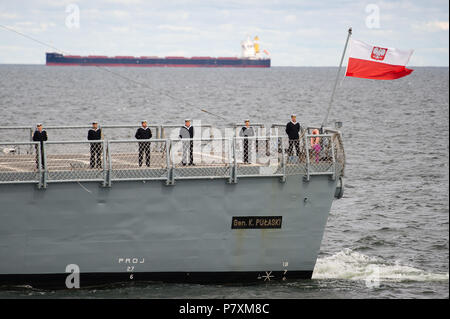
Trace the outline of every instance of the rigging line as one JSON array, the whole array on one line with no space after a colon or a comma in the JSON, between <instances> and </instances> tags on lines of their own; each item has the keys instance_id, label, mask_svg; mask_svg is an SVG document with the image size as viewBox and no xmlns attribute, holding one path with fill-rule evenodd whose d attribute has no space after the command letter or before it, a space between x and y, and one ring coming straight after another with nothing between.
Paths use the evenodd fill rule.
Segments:
<instances>
[{"instance_id":1,"label":"rigging line","mask_svg":"<svg viewBox=\"0 0 450 319\"><path fill-rule=\"evenodd\" d=\"M226 120L228 120L227 119L219 115L213 113L204 109L200 108L189 102L180 98L174 96L166 92L160 91L158 93L171 99L179 102L201 111L202 112L206 113L221 119ZM150 90L154 92L156 92L156 89L147 85L147 84L143 83L127 77L123 75L101 66L96 65L95 67L99 69L110 73L125 80L127 80L141 86Z\"/></svg>"},{"instance_id":2,"label":"rigging line","mask_svg":"<svg viewBox=\"0 0 450 319\"><path fill-rule=\"evenodd\" d=\"M38 43L44 46L49 47L59 52L64 53L68 53L66 52L46 43L27 35L23 33L8 27L1 24L0 23L0 27L8 31L13 32L22 36L28 39ZM143 87L151 90L156 93L155 89L145 84L118 73L101 66L95 65L96 68L110 73L125 80L132 82ZM168 97L176 101L178 101L188 105L191 107L201 111L202 112L206 113L224 120L228 120L227 119L219 115L213 113L204 109L198 107L189 102L185 101L181 98L177 98L165 92L157 92Z\"/></svg>"},{"instance_id":3,"label":"rigging line","mask_svg":"<svg viewBox=\"0 0 450 319\"><path fill-rule=\"evenodd\" d=\"M78 181L77 182L81 188L82 188L87 192L91 194L92 194L92 191L91 191L84 186Z\"/></svg>"},{"instance_id":4,"label":"rigging line","mask_svg":"<svg viewBox=\"0 0 450 319\"><path fill-rule=\"evenodd\" d=\"M0 23L0 27L1 27L8 31L13 32L22 36L28 39L36 42L40 44L51 48L59 52L64 52L53 46L43 42L25 34L13 29L1 24Z\"/></svg>"},{"instance_id":5,"label":"rigging line","mask_svg":"<svg viewBox=\"0 0 450 319\"><path fill-rule=\"evenodd\" d=\"M224 120L228 120L227 119L221 116L196 106L190 102L174 96L166 92L160 91L158 93L164 96L168 97L173 100L182 103L200 111L216 117ZM147 84L143 83L127 77L121 74L115 72L107 68L100 66L96 65L95 67L96 67L101 70L108 72L121 78L130 81L134 83L150 90L154 92L156 92L156 89L147 85Z\"/></svg>"},{"instance_id":6,"label":"rigging line","mask_svg":"<svg viewBox=\"0 0 450 319\"><path fill-rule=\"evenodd\" d=\"M166 92L162 92L160 91L156 93L158 93L171 99L187 105L198 110L224 120L228 120L227 119L219 115L213 113L204 109L200 108L189 102L180 98L174 96ZM127 80L150 90L154 92L156 92L155 88L151 87L146 84L135 80L113 71L107 68L101 66L95 65L95 67L103 71L108 72L112 74L125 80Z\"/></svg>"}]
</instances>

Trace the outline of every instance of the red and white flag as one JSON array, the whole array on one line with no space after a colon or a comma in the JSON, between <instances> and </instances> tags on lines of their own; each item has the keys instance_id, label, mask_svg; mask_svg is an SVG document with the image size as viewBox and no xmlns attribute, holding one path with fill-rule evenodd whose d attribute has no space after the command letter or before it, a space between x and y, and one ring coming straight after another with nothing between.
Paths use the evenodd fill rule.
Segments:
<instances>
[{"instance_id":1,"label":"red and white flag","mask_svg":"<svg viewBox=\"0 0 450 319\"><path fill-rule=\"evenodd\" d=\"M350 43L349 58L347 67L346 76L383 80L390 80L400 78L410 74L414 70L405 68L414 50L401 50L393 48L387 48L369 45L361 41L355 40L352 39Z\"/></svg>"}]
</instances>

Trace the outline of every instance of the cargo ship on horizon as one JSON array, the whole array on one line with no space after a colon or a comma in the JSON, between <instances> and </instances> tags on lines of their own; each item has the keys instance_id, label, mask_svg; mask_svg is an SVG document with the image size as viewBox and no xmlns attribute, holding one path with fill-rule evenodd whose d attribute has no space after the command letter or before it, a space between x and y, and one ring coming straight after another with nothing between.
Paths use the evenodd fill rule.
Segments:
<instances>
[{"instance_id":1,"label":"cargo ship on horizon","mask_svg":"<svg viewBox=\"0 0 450 319\"><path fill-rule=\"evenodd\" d=\"M93 55L86 56L74 55L65 55L53 52L46 53L46 65L51 66L103 66L148 67L256 67L267 68L271 66L271 61L269 53L266 49L260 52L259 38L256 36L253 40L249 38L241 43L241 57L220 57L198 56L191 57L175 56L157 57L159 56L143 56L139 57L129 56L116 56L112 57Z\"/></svg>"}]
</instances>

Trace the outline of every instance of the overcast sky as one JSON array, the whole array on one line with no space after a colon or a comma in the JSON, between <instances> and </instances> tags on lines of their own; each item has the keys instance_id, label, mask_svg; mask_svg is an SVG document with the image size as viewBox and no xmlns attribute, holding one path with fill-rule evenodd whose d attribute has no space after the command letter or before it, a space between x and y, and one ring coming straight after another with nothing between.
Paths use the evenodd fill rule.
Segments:
<instances>
[{"instance_id":1,"label":"overcast sky","mask_svg":"<svg viewBox=\"0 0 450 319\"><path fill-rule=\"evenodd\" d=\"M353 38L381 46L415 50L409 66L449 66L449 5L447 0L407 1L358 1L244 0L219 1L211 0L100 0L96 1L74 0L36 0L32 1L14 0L0 0L0 24L53 46L66 53L81 55L122 55L145 56L153 55L164 56L170 55L197 56L240 56L240 41L249 36L259 35L261 46L271 52L272 66L338 66L349 25L353 27ZM45 52L56 51L0 27L0 63L26 63L45 64Z\"/></svg>"}]
</instances>

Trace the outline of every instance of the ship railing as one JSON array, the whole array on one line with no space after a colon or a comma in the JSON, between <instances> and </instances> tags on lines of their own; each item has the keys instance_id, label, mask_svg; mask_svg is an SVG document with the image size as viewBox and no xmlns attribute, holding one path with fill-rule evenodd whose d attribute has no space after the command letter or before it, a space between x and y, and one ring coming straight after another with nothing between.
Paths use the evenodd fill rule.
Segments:
<instances>
[{"instance_id":1,"label":"ship railing","mask_svg":"<svg viewBox=\"0 0 450 319\"><path fill-rule=\"evenodd\" d=\"M286 124L282 124L278 123L277 124L273 124L269 127L268 128L268 134L271 135L275 135L279 136L286 137L286 133L285 128L286 130ZM308 128L301 127L301 131L299 133L299 139L302 139L305 134L311 134L311 133Z\"/></svg>"},{"instance_id":2,"label":"ship railing","mask_svg":"<svg viewBox=\"0 0 450 319\"><path fill-rule=\"evenodd\" d=\"M304 132L300 136L298 140L291 140L286 137L281 138L280 144L285 155L285 173L287 176L294 175L306 175L309 170L308 169L309 159L308 161Z\"/></svg>"},{"instance_id":3,"label":"ship railing","mask_svg":"<svg viewBox=\"0 0 450 319\"><path fill-rule=\"evenodd\" d=\"M346 159L343 141L342 138L342 134L339 132L337 132L332 134L332 143L335 149L335 151L334 149L335 154L336 176L342 176L342 178L345 174L345 167Z\"/></svg>"},{"instance_id":4,"label":"ship railing","mask_svg":"<svg viewBox=\"0 0 450 319\"><path fill-rule=\"evenodd\" d=\"M331 135L332 144L334 148L333 151L334 151L336 170L336 176L345 176L345 166L346 160L342 135L341 131L331 128L323 128L323 133L326 134ZM310 135L314 129L320 129L320 127L313 126L309 126L306 131Z\"/></svg>"},{"instance_id":5,"label":"ship railing","mask_svg":"<svg viewBox=\"0 0 450 319\"><path fill-rule=\"evenodd\" d=\"M47 130L48 140L61 141L66 141L81 140L86 138L88 131L92 126L89 125L68 125L64 126L45 126L43 130ZM242 123L232 123L220 128L210 124L204 124L199 121L193 121L196 136L200 136L203 138L225 138L239 136L239 131L245 125ZM136 130L141 126L134 124L117 125L100 125L104 140L119 140L134 139ZM23 142L32 141L32 137L36 127L22 126L0 126L0 137L2 142L12 142L19 141ZM148 127L152 129L153 138L160 139L171 139L178 138L181 125L177 124L166 124L162 125L149 123ZM285 135L285 124L272 124L271 126L261 123L250 123L255 130L256 136L281 136Z\"/></svg>"},{"instance_id":6,"label":"ship railing","mask_svg":"<svg viewBox=\"0 0 450 319\"><path fill-rule=\"evenodd\" d=\"M251 127L253 127L255 135L261 137L279 136L280 134L279 135L277 131L272 132L265 124L261 123L251 123ZM254 144L256 151L259 151L259 148L266 148L267 152L269 148L269 143L267 143L268 139L264 140L256 139L254 143ZM241 130L244 125L241 123L234 123L233 126L233 136L238 137L240 137L240 132Z\"/></svg>"},{"instance_id":7,"label":"ship railing","mask_svg":"<svg viewBox=\"0 0 450 319\"><path fill-rule=\"evenodd\" d=\"M213 125L209 124L204 124L200 122L193 121L193 126L195 131L195 135L204 138L216 138L225 136L221 129L217 128ZM159 138L166 139L174 139L178 138L181 126L183 126L179 124L163 124L165 125L160 125L161 129L161 133Z\"/></svg>"},{"instance_id":8,"label":"ship railing","mask_svg":"<svg viewBox=\"0 0 450 319\"><path fill-rule=\"evenodd\" d=\"M75 181L79 182L96 181L104 183L107 177L106 142L102 140L97 141L45 141L42 153L42 160L44 167L43 185L46 186L47 183L52 183L71 182Z\"/></svg>"},{"instance_id":9,"label":"ship railing","mask_svg":"<svg viewBox=\"0 0 450 319\"><path fill-rule=\"evenodd\" d=\"M0 132L1 142L18 142L16 141L25 142L31 142L32 140L33 130L31 127L27 126L0 126Z\"/></svg>"},{"instance_id":10,"label":"ship railing","mask_svg":"<svg viewBox=\"0 0 450 319\"><path fill-rule=\"evenodd\" d=\"M62 141L70 141L83 140L87 138L88 132L92 127L91 125L73 125L69 126L44 126L49 140ZM102 131L103 140L114 140L131 139L135 138L135 134L138 127L137 125L126 124L124 125L99 125ZM161 128L160 125L150 125L148 126L152 131L153 137L158 138L160 137Z\"/></svg>"},{"instance_id":11,"label":"ship railing","mask_svg":"<svg viewBox=\"0 0 450 319\"><path fill-rule=\"evenodd\" d=\"M90 125L67 125L65 126L45 126L44 128L47 133L49 140L62 141L76 141L87 138L88 130L93 127ZM0 126L0 134L2 142L27 141L32 141L32 137L36 127L22 126ZM134 138L138 126L134 124L126 124L124 125L100 125L104 139L114 140ZM149 125L155 138L160 138L161 132L161 125Z\"/></svg>"},{"instance_id":12,"label":"ship railing","mask_svg":"<svg viewBox=\"0 0 450 319\"><path fill-rule=\"evenodd\" d=\"M265 177L269 176L276 177L285 177L285 160L286 160L283 148L278 146L282 140L277 136L257 136L255 137L236 137L234 140L234 163L235 175L237 178L246 177Z\"/></svg>"},{"instance_id":13,"label":"ship railing","mask_svg":"<svg viewBox=\"0 0 450 319\"><path fill-rule=\"evenodd\" d=\"M39 146L39 142L0 142L0 184L34 183L41 187L42 185L42 177L43 167L41 149Z\"/></svg>"},{"instance_id":14,"label":"ship railing","mask_svg":"<svg viewBox=\"0 0 450 319\"><path fill-rule=\"evenodd\" d=\"M69 141L86 139L88 131L91 127L90 125L67 125L65 126L45 126L44 129L47 133L49 140L60 141ZM223 138L239 136L239 132L244 123L233 123L228 126L220 128L210 124L204 124L199 121L193 121L196 136L200 136L203 138ZM23 142L32 141L32 137L36 127L24 126L0 126L0 136L2 142L12 142L19 141ZM98 125L102 129L103 139L108 140L120 140L133 139L136 131L140 126L135 124L126 124L122 125ZM171 139L179 137L180 124L149 124L148 127L152 129L153 138L162 139ZM262 123L252 123L251 125L255 130L256 135L261 136L266 136L283 135L285 125L273 125L270 127Z\"/></svg>"},{"instance_id":15,"label":"ship railing","mask_svg":"<svg viewBox=\"0 0 450 319\"><path fill-rule=\"evenodd\" d=\"M176 180L189 179L214 179L221 178L230 179L232 172L231 168L233 161L233 153L232 148L233 142L231 138L208 138L198 139L195 138L191 139L174 139L170 140L170 163L172 172L170 184Z\"/></svg>"},{"instance_id":16,"label":"ship railing","mask_svg":"<svg viewBox=\"0 0 450 319\"><path fill-rule=\"evenodd\" d=\"M169 169L170 165L168 153L170 144L169 140L159 139L151 139L146 141L140 140L117 140L107 141L107 151L108 173L106 185L111 185L111 182L117 181L148 180L167 180L169 177Z\"/></svg>"},{"instance_id":17,"label":"ship railing","mask_svg":"<svg viewBox=\"0 0 450 319\"><path fill-rule=\"evenodd\" d=\"M308 170L304 172L300 171L301 167L297 166L297 167L287 165L287 172L296 174L303 173L307 174L307 180L309 177L308 173L314 175L327 174L334 168L334 177L339 176L344 176L345 170L345 165L346 161L342 135L339 130L326 127L323 128L324 139L320 140L321 146L321 150L319 156L319 164L315 161L311 161L313 153L311 150L311 144L306 142L311 140L312 132L315 128L320 130L320 126L309 126L301 130L300 137L300 149L304 151L299 155L298 160L303 162L309 162L307 165ZM270 134L284 135L286 124L277 124L272 124L270 128ZM334 166L324 171L327 166L330 159L334 162ZM288 164L293 161L297 160L296 158L291 158L288 153ZM331 135L331 142L329 139L328 135ZM308 159L306 156L306 151L308 154ZM317 152L317 148L313 151Z\"/></svg>"},{"instance_id":18,"label":"ship railing","mask_svg":"<svg viewBox=\"0 0 450 319\"><path fill-rule=\"evenodd\" d=\"M68 141L81 140L86 138L91 125L69 125L59 126L45 126L44 129L47 133L49 140L60 141ZM108 140L120 140L133 139L137 129L141 126L134 124L129 124L115 125L98 125L102 130L103 139ZM32 137L36 127L24 126L0 126L0 137L2 142L12 142L19 141L23 142L32 141ZM159 139L176 138L179 136L180 124L149 124L148 127L152 130L153 138ZM194 121L196 125L196 135L204 137L215 138L229 136L233 136L233 128L223 129L219 129L212 125Z\"/></svg>"},{"instance_id":19,"label":"ship railing","mask_svg":"<svg viewBox=\"0 0 450 319\"><path fill-rule=\"evenodd\" d=\"M286 124L285 124L275 123L277 124L272 124L270 127L270 134L272 135L276 135L283 136L285 133Z\"/></svg>"},{"instance_id":20,"label":"ship railing","mask_svg":"<svg viewBox=\"0 0 450 319\"><path fill-rule=\"evenodd\" d=\"M272 134L267 134L266 125L262 123L251 123L251 127L253 127L256 135L259 136L269 136ZM237 137L239 136L240 131L245 124L246 123L235 123L232 125L233 129L233 135Z\"/></svg>"},{"instance_id":21,"label":"ship railing","mask_svg":"<svg viewBox=\"0 0 450 319\"><path fill-rule=\"evenodd\" d=\"M226 179L231 183L237 183L239 178L262 177L279 177L283 182L291 175L304 175L307 181L313 175L328 175L333 179L343 175L345 156L340 133L312 135L304 131L299 140L290 140L286 137L268 136L190 139L111 140L87 141L46 141L38 148L39 142L0 142L0 183L36 183L43 188L49 183L99 181L106 187L117 181L156 180L165 181L167 185L174 185L176 180L195 179Z\"/></svg>"},{"instance_id":22,"label":"ship railing","mask_svg":"<svg viewBox=\"0 0 450 319\"><path fill-rule=\"evenodd\" d=\"M308 181L311 175L331 175L335 179L336 177L335 148L332 142L332 135L328 134L304 134L303 139L305 153L304 154L306 161L306 178Z\"/></svg>"}]
</instances>

